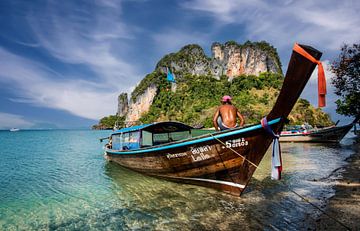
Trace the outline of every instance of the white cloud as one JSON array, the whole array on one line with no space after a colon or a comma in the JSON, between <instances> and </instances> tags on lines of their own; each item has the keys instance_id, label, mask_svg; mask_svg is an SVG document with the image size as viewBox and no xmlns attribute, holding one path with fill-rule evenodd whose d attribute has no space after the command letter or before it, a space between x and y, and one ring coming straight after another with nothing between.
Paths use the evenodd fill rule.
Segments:
<instances>
[{"instance_id":1,"label":"white cloud","mask_svg":"<svg viewBox=\"0 0 360 231\"><path fill-rule=\"evenodd\" d=\"M221 1L213 0L193 0L183 3L183 7L190 10L199 11L214 17L214 22L219 21L226 24L240 24L245 27L245 33L253 40L265 40L270 42L279 48L287 47L291 44L296 41L303 43L320 45L327 49L338 50L342 43L351 43L359 40L360 28L360 17L358 12L360 11L360 2L356 1L313 1L309 0L301 1L273 1L269 2L264 0L252 1L247 1L225 0Z\"/></svg>"},{"instance_id":2,"label":"white cloud","mask_svg":"<svg viewBox=\"0 0 360 231\"><path fill-rule=\"evenodd\" d=\"M213 0L205 0L207 1L199 0L192 0L183 2L182 7L193 10L205 12L209 13L216 18L217 21L221 21L224 23L236 23L240 16L242 20L247 17L243 14L247 14L249 10L257 8L264 7L265 4L261 1L257 0L252 1L242 0L227 0L223 1Z\"/></svg>"},{"instance_id":3,"label":"white cloud","mask_svg":"<svg viewBox=\"0 0 360 231\"><path fill-rule=\"evenodd\" d=\"M247 1L243 0L192 0L181 2L181 6L185 9L193 11L200 16L204 14L212 16L214 24L209 25L209 32L201 33L185 24L177 24L178 28L169 26L164 31L152 34L152 27L142 30L135 26L126 24L122 19L122 2L115 0L98 0L91 8L86 4L81 7L70 1L49 1L43 11L35 10L26 17L35 37L28 42L16 42L28 47L43 48L43 54L51 56L54 60L48 60L55 65L58 60L62 64L71 64L80 66L94 75L88 77L80 73L70 75L58 73L44 64L21 57L5 50L0 47L0 81L17 90L18 97L14 97L12 100L50 108L61 109L85 118L96 119L106 115L115 113L117 96L120 92L129 92L133 87L144 75L138 72L138 67L127 62L129 53L131 49L129 41L136 38L136 33L140 31L150 37L158 44L156 52L162 55L176 50L187 44L192 43L209 46L208 41L212 42L211 35L226 25L241 26L241 31L253 40L265 40L277 47L288 51L293 42L297 41L323 48L338 50L342 43L356 41L360 32L358 11L360 3L354 1L338 2L334 0L325 2L307 0L303 1L274 1L270 3L264 0Z\"/></svg>"},{"instance_id":4,"label":"white cloud","mask_svg":"<svg viewBox=\"0 0 360 231\"><path fill-rule=\"evenodd\" d=\"M135 68L125 60L127 59L128 46L126 42L133 38L132 29L122 22L121 15L121 2L113 0L104 0L96 2L93 10L86 7L79 10L77 5L67 2L66 4L56 1L50 2L46 10L43 15L33 14L28 15L28 21L38 43L52 56L62 62L72 64L80 64L93 71L97 77L110 84L121 81L124 88L128 88L138 81L140 77ZM67 15L63 15L65 11Z\"/></svg>"},{"instance_id":5,"label":"white cloud","mask_svg":"<svg viewBox=\"0 0 360 231\"><path fill-rule=\"evenodd\" d=\"M188 44L197 44L202 45L201 42L207 41L209 40L207 36L207 35L194 32L187 32L171 29L167 30L166 30L161 33L154 34L152 37L156 44L158 44L157 47L157 52L158 52L163 55L168 53L175 52L184 46Z\"/></svg>"},{"instance_id":6,"label":"white cloud","mask_svg":"<svg viewBox=\"0 0 360 231\"><path fill-rule=\"evenodd\" d=\"M0 82L6 83L6 87L16 89L12 101L27 103L37 106L64 110L78 116L96 120L102 117L116 112L118 94L122 92L129 92L142 76L133 65L127 62L128 48L127 41L133 38L132 29L122 22L120 17L122 12L121 1L113 0L101 0L94 3L95 5L85 5L81 8L73 2L48 1L40 15L39 10L29 11L27 20L34 35L34 44L55 59L55 63L61 63L71 68L71 65L77 65L92 75L87 76L79 71L72 74L58 73L48 66L52 61L42 63L15 54L0 47ZM18 43L27 46L33 45Z\"/></svg>"},{"instance_id":7,"label":"white cloud","mask_svg":"<svg viewBox=\"0 0 360 231\"><path fill-rule=\"evenodd\" d=\"M19 128L29 128L33 126L34 125L32 122L26 121L23 117L19 115L6 113L0 112L0 129Z\"/></svg>"},{"instance_id":8,"label":"white cloud","mask_svg":"<svg viewBox=\"0 0 360 231\"><path fill-rule=\"evenodd\" d=\"M13 100L38 106L65 110L75 115L91 119L99 119L100 117L115 113L117 96L120 89L116 86L109 85L106 83L96 83L84 80L79 80L75 79L69 80L64 80L60 74L56 73L39 63L20 57L0 48L0 70L0 81L17 93L18 97ZM59 78L55 79L52 77L57 74Z\"/></svg>"}]
</instances>

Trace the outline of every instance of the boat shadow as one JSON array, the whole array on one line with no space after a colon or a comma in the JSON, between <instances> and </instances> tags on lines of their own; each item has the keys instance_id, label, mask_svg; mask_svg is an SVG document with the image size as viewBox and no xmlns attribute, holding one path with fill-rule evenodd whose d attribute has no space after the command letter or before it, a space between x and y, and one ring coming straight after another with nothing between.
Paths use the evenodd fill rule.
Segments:
<instances>
[{"instance_id":1,"label":"boat shadow","mask_svg":"<svg viewBox=\"0 0 360 231\"><path fill-rule=\"evenodd\" d=\"M144 175L125 168L111 162L105 164L105 173L111 180L113 193L121 200L125 201L129 209L140 211L145 211L153 216L156 222L166 221L164 228L190 230L196 229L203 230L239 230L240 226L242 230L264 229L264 227L285 229L288 227L298 228L302 223L308 213L306 211L310 208L304 203L299 203L299 199L289 191L291 180L287 173L283 177L283 182L273 181L270 177L266 177L261 180L253 178L244 192L241 197L235 197L225 193L204 187L172 182Z\"/></svg>"}]
</instances>

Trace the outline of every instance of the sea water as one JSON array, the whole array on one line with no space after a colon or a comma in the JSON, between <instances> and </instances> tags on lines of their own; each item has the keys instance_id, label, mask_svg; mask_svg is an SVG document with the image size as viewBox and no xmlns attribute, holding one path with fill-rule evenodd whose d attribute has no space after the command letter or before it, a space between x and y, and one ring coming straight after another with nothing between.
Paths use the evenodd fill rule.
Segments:
<instances>
[{"instance_id":1,"label":"sea water","mask_svg":"<svg viewBox=\"0 0 360 231\"><path fill-rule=\"evenodd\" d=\"M203 187L174 183L142 175L123 168L116 164L107 162L103 157L103 147L98 138L109 136L110 131L72 130L49 130L39 131L0 132L0 230L259 230L295 230L311 228L306 220L315 219L320 214L318 210L297 196L293 190L321 208L325 206L327 199L333 195L333 171L346 164L345 159L354 153L352 137L347 137L339 144L321 144L281 143L284 166L283 177L281 181L270 180L270 155L268 151L246 190L240 198Z\"/></svg>"}]
</instances>

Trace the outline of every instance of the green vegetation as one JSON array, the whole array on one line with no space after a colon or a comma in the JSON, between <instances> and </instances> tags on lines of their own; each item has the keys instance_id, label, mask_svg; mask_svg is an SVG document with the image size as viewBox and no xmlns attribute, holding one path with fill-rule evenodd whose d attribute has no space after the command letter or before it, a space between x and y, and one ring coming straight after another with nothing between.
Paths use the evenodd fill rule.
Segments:
<instances>
[{"instance_id":1,"label":"green vegetation","mask_svg":"<svg viewBox=\"0 0 360 231\"><path fill-rule=\"evenodd\" d=\"M158 93L155 97L154 101L150 108L149 112L142 116L141 123L150 123L156 121L165 121L169 120L176 121L180 121L192 125L202 125L206 127L212 127L212 118L216 109L220 104L220 100L223 95L231 95L233 98L233 104L238 107L241 112L245 117L247 124L258 123L271 109L274 104L283 80L282 75L271 73L262 73L258 76L240 76L229 82L227 77L223 76L219 81L210 76L194 76L187 74L177 83L177 88L176 92L170 92L171 86L167 81L164 74L159 77ZM296 124L306 122L315 125L328 125L332 123L328 115L324 113L319 109L314 108L305 100L299 100L296 106L295 114L290 117L291 124Z\"/></svg>"},{"instance_id":2,"label":"green vegetation","mask_svg":"<svg viewBox=\"0 0 360 231\"><path fill-rule=\"evenodd\" d=\"M332 84L336 87L335 94L341 97L336 101L337 107L337 112L344 115L358 117L360 114L360 49L360 43L350 46L346 44L342 46L341 50L341 54L339 55L338 59L333 62L331 66L331 71L337 76L332 80Z\"/></svg>"},{"instance_id":3,"label":"green vegetation","mask_svg":"<svg viewBox=\"0 0 360 231\"><path fill-rule=\"evenodd\" d=\"M191 44L183 47L179 52L173 53L166 55L160 60L156 66L157 70L162 67L168 67L172 66L171 63L175 63L180 64L189 65L189 67L196 62L202 61L205 62L211 60L205 54L203 50L199 45L195 44Z\"/></svg>"},{"instance_id":4,"label":"green vegetation","mask_svg":"<svg viewBox=\"0 0 360 231\"><path fill-rule=\"evenodd\" d=\"M114 124L115 126L116 122L119 127L124 127L124 125L125 117L121 117L114 115L109 115L111 116L103 117L104 118L100 119L99 124L93 126L92 129L100 129L98 130L110 129L114 128Z\"/></svg>"},{"instance_id":5,"label":"green vegetation","mask_svg":"<svg viewBox=\"0 0 360 231\"><path fill-rule=\"evenodd\" d=\"M157 86L160 84L161 78L164 75L159 72L155 71L150 74L146 75L146 76L139 84L134 90L131 95L131 100L134 101L139 95L143 94L148 87L152 84L154 84Z\"/></svg>"},{"instance_id":6,"label":"green vegetation","mask_svg":"<svg viewBox=\"0 0 360 231\"><path fill-rule=\"evenodd\" d=\"M134 101L136 97L144 93L147 88L152 84L159 85L161 80L162 74L166 72L165 67L171 67L175 65L179 68L176 69L182 70L180 73L175 70L171 70L176 74L177 81L182 79L187 74L189 79L194 77L190 76L189 78L189 74L194 69L196 65L202 65L207 68L206 71L210 77L211 70L209 64L211 58L207 57L203 49L199 45L195 44L191 44L183 47L180 51L166 55L157 63L155 71L145 77L135 89L130 97ZM258 49L266 52L269 56L274 58L277 66L278 66L278 74L282 75L280 59L275 48L268 43L264 41L258 42L254 42L248 41L241 45L234 41L229 41L225 43L225 46L236 46L241 49L245 49L249 47ZM208 77L212 80L214 78Z\"/></svg>"},{"instance_id":7,"label":"green vegetation","mask_svg":"<svg viewBox=\"0 0 360 231\"><path fill-rule=\"evenodd\" d=\"M123 93L119 95L118 99L120 102L124 102L128 100L127 95L127 93Z\"/></svg>"},{"instance_id":8,"label":"green vegetation","mask_svg":"<svg viewBox=\"0 0 360 231\"><path fill-rule=\"evenodd\" d=\"M322 126L329 126L334 124L331 120L328 114L324 113L320 108L314 108L307 100L303 99L299 99L293 109L290 115L289 116L290 124L301 124L308 123L311 125L319 127Z\"/></svg>"},{"instance_id":9,"label":"green vegetation","mask_svg":"<svg viewBox=\"0 0 360 231\"><path fill-rule=\"evenodd\" d=\"M265 51L269 56L274 58L275 62L279 69L278 73L262 73L258 76L250 75L243 75L235 77L230 82L227 76L221 76L218 80L211 75L211 59L206 56L203 50L199 45L193 44L183 47L179 52L166 55L159 61L154 72L147 75L134 90L131 95L131 101L135 102L138 96L144 93L149 86L154 85L157 87L157 92L148 112L140 118L140 123L151 123L157 121L177 121L192 125L208 127L213 127L212 121L213 115L216 109L220 104L220 100L223 95L231 95L233 99L233 103L245 117L246 124L258 123L263 117L269 113L275 102L283 81L280 59L275 48L266 42L252 42L248 41L242 45L234 41L230 41L220 46L236 46L241 49L253 48ZM291 124L300 124L306 122L313 125L328 125L332 124L330 117L319 109L314 108L305 100L299 100L289 118ZM166 80L165 67L171 67L176 76L176 92L171 92L171 84ZM114 116L110 116L100 119L99 127L112 128L119 117ZM201 67L203 73L207 73L199 76L191 74L195 69ZM120 118L121 122L123 126L124 118Z\"/></svg>"}]
</instances>

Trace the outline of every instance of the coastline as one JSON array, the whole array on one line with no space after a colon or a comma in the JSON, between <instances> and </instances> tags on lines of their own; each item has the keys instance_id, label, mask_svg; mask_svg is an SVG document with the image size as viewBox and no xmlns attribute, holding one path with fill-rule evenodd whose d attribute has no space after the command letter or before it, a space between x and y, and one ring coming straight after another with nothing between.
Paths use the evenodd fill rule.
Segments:
<instances>
[{"instance_id":1,"label":"coastline","mask_svg":"<svg viewBox=\"0 0 360 231\"><path fill-rule=\"evenodd\" d=\"M353 145L354 152L356 153L344 160L349 163L332 173L335 174L340 170L340 177L336 179L334 183L335 195L328 200L325 210L326 213L337 219L347 227L343 226L325 214L321 214L316 220L313 226L316 230L360 230L360 157L360 145L359 141Z\"/></svg>"}]
</instances>

